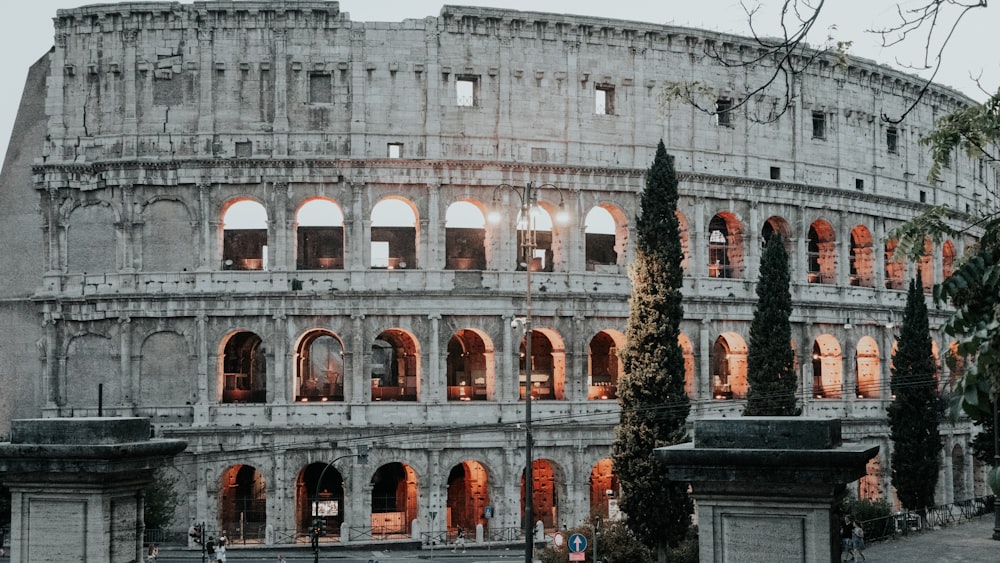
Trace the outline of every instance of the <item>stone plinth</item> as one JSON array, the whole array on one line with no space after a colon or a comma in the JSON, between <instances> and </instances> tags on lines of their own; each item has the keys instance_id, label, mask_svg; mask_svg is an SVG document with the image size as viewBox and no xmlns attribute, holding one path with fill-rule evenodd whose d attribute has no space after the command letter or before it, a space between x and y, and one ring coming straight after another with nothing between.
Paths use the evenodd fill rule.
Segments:
<instances>
[{"instance_id":1,"label":"stone plinth","mask_svg":"<svg viewBox=\"0 0 1000 563\"><path fill-rule=\"evenodd\" d=\"M702 419L694 421L694 442L655 450L658 458L668 465L671 480L690 482L697 506L700 558L701 563L828 563L840 560L839 519L835 508L844 496L846 485L864 475L867 462L878 453L878 446L844 444L841 439L840 420L797 417L743 417Z\"/></svg>"},{"instance_id":2,"label":"stone plinth","mask_svg":"<svg viewBox=\"0 0 1000 563\"><path fill-rule=\"evenodd\" d=\"M150 439L150 420L139 418L61 418L12 420L11 442L0 444L0 469L12 494L11 563L69 562L82 563L94 562L127 563L142 560L143 491L152 480L155 469L186 448L185 441Z\"/></svg>"}]
</instances>

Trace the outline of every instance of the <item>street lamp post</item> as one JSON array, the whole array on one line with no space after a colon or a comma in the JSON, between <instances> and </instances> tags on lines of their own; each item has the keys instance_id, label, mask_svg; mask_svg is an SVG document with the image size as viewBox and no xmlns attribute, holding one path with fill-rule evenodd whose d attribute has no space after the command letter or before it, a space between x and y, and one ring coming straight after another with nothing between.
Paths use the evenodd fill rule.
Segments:
<instances>
[{"instance_id":1,"label":"street lamp post","mask_svg":"<svg viewBox=\"0 0 1000 563\"><path fill-rule=\"evenodd\" d=\"M334 463L342 459L357 458L359 464L363 465L367 463L368 457L368 445L362 444L358 446L357 453L340 456L329 461L323 469L320 474L316 484L313 508L313 521L310 530L311 538L315 533L314 527L318 518L320 489L322 485L323 478L328 469L332 467ZM314 541L314 562L318 563L319 559L319 554L318 537Z\"/></svg>"},{"instance_id":2,"label":"street lamp post","mask_svg":"<svg viewBox=\"0 0 1000 563\"><path fill-rule=\"evenodd\" d=\"M533 563L533 519L533 467L532 448L533 444L531 406L532 398L532 321L531 276L533 256L537 243L534 217L532 211L538 205L538 188L549 188L559 193L560 215L564 217L562 189L552 184L543 184L535 186L528 181L523 188L503 183L495 188L493 196L494 209L490 214L491 221L498 222L500 213L495 208L501 203L500 194L506 191L515 194L520 201L518 224L523 220L525 228L521 230L519 245L522 251L523 266L526 274L525 315L523 322L525 337L525 482L524 492L525 512L524 521L525 539L525 563Z\"/></svg>"}]
</instances>

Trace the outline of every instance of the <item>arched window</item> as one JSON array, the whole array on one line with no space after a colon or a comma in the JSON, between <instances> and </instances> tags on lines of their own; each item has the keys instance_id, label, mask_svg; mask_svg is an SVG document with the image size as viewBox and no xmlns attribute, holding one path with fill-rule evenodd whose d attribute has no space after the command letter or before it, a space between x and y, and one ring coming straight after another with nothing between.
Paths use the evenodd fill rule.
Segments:
<instances>
[{"instance_id":1,"label":"arched window","mask_svg":"<svg viewBox=\"0 0 1000 563\"><path fill-rule=\"evenodd\" d=\"M947 239L942 245L942 280L947 279L953 273L956 254L954 243Z\"/></svg>"},{"instance_id":2,"label":"arched window","mask_svg":"<svg viewBox=\"0 0 1000 563\"><path fill-rule=\"evenodd\" d=\"M222 403L262 403L266 401L266 358L260 337L251 332L241 331L231 335L225 343L222 362L223 372Z\"/></svg>"},{"instance_id":3,"label":"arched window","mask_svg":"<svg viewBox=\"0 0 1000 563\"><path fill-rule=\"evenodd\" d=\"M474 531L478 525L488 526L489 522L485 517L486 507L490 505L489 485L487 471L480 462L469 460L453 466L448 476L447 501L448 517L447 528L452 529L461 525L464 529Z\"/></svg>"},{"instance_id":4,"label":"arched window","mask_svg":"<svg viewBox=\"0 0 1000 563\"><path fill-rule=\"evenodd\" d=\"M881 394L881 371L878 345L872 337L866 336L858 340L856 356L856 378L857 384L856 393L858 398L878 398Z\"/></svg>"},{"instance_id":5,"label":"arched window","mask_svg":"<svg viewBox=\"0 0 1000 563\"><path fill-rule=\"evenodd\" d=\"M743 271L743 255L741 227L737 219L731 213L721 213L714 216L709 223L708 230L708 267L709 277L726 278L741 278Z\"/></svg>"},{"instance_id":6,"label":"arched window","mask_svg":"<svg viewBox=\"0 0 1000 563\"><path fill-rule=\"evenodd\" d=\"M406 332L396 329L390 329L380 334L372 344L371 355L371 392L373 401L389 400L414 401L418 400L419 352L414 339Z\"/></svg>"},{"instance_id":7,"label":"arched window","mask_svg":"<svg viewBox=\"0 0 1000 563\"><path fill-rule=\"evenodd\" d=\"M587 214L584 225L586 248L586 266L589 271L599 270L601 266L614 266L618 264L619 256L616 233L618 229L616 222L610 211L603 207L594 207Z\"/></svg>"},{"instance_id":8,"label":"arched window","mask_svg":"<svg viewBox=\"0 0 1000 563\"><path fill-rule=\"evenodd\" d=\"M418 516L418 485L415 471L408 465L396 462L381 466L375 473L371 481L371 519L372 533L383 535L392 534L409 535L411 531L411 524Z\"/></svg>"},{"instance_id":9,"label":"arched window","mask_svg":"<svg viewBox=\"0 0 1000 563\"><path fill-rule=\"evenodd\" d=\"M929 294L933 291L934 279L933 260L934 246L931 238L929 236L924 238L924 251L920 259L918 266L920 270L922 289L925 294Z\"/></svg>"},{"instance_id":10,"label":"arched window","mask_svg":"<svg viewBox=\"0 0 1000 563\"><path fill-rule=\"evenodd\" d=\"M532 333L531 354L531 378L532 398L538 400L561 400L565 398L565 352L561 338L553 331L546 329L533 329ZM519 378L520 399L524 400L526 339L522 338L520 347Z\"/></svg>"},{"instance_id":11,"label":"arched window","mask_svg":"<svg viewBox=\"0 0 1000 563\"><path fill-rule=\"evenodd\" d=\"M832 284L836 282L836 243L833 229L827 221L817 220L811 225L808 234L808 283Z\"/></svg>"},{"instance_id":12,"label":"arched window","mask_svg":"<svg viewBox=\"0 0 1000 563\"><path fill-rule=\"evenodd\" d=\"M254 467L247 465L235 465L224 471L221 477L218 489L219 493L219 517L222 531L255 530L261 529L267 524L267 491L263 474Z\"/></svg>"},{"instance_id":13,"label":"arched window","mask_svg":"<svg viewBox=\"0 0 1000 563\"><path fill-rule=\"evenodd\" d=\"M851 232L850 261L850 285L864 287L874 287L874 267L873 238L868 228L862 225L857 225Z\"/></svg>"},{"instance_id":14,"label":"arched window","mask_svg":"<svg viewBox=\"0 0 1000 563\"><path fill-rule=\"evenodd\" d=\"M250 200L238 200L227 206L223 215L223 268L233 270L267 270L268 260L267 212L260 203Z\"/></svg>"},{"instance_id":15,"label":"arched window","mask_svg":"<svg viewBox=\"0 0 1000 563\"><path fill-rule=\"evenodd\" d=\"M344 520L345 500L344 479L337 469L324 463L312 463L300 470L296 483L296 528L303 532L309 530L315 517L325 520L328 534L332 536L339 536L340 526ZM322 477L322 484L318 481Z\"/></svg>"},{"instance_id":16,"label":"arched window","mask_svg":"<svg viewBox=\"0 0 1000 563\"><path fill-rule=\"evenodd\" d=\"M445 268L455 270L486 270L485 235L485 218L481 209L474 203L467 201L458 201L449 206L446 213L445 237L446 259Z\"/></svg>"},{"instance_id":17,"label":"arched window","mask_svg":"<svg viewBox=\"0 0 1000 563\"><path fill-rule=\"evenodd\" d=\"M791 230L786 220L779 216L771 216L764 224L761 230L761 249L765 247L771 236L777 235L781 236L786 250L786 254L791 254Z\"/></svg>"},{"instance_id":18,"label":"arched window","mask_svg":"<svg viewBox=\"0 0 1000 563\"><path fill-rule=\"evenodd\" d=\"M813 392L816 399L836 399L841 397L842 381L843 381L841 349L836 339L830 335L821 335L814 341L812 355L813 377Z\"/></svg>"},{"instance_id":19,"label":"arched window","mask_svg":"<svg viewBox=\"0 0 1000 563\"><path fill-rule=\"evenodd\" d=\"M312 199L300 207L296 219L297 252L296 267L301 270L334 269L342 269L344 265L344 216L339 206L330 200L322 199Z\"/></svg>"},{"instance_id":20,"label":"arched window","mask_svg":"<svg viewBox=\"0 0 1000 563\"><path fill-rule=\"evenodd\" d=\"M613 400L617 398L617 387L620 371L620 366L617 352L620 346L624 344L624 335L615 331L601 331L591 340L589 348L589 364L590 382L588 394L588 400Z\"/></svg>"},{"instance_id":21,"label":"arched window","mask_svg":"<svg viewBox=\"0 0 1000 563\"><path fill-rule=\"evenodd\" d=\"M342 343L330 333L323 331L314 331L303 338L298 349L297 381L296 400L304 402L313 401L342 401L344 397L344 353Z\"/></svg>"},{"instance_id":22,"label":"arched window","mask_svg":"<svg viewBox=\"0 0 1000 563\"><path fill-rule=\"evenodd\" d=\"M745 397L748 385L746 372L747 360L747 347L745 341L737 333L727 332L719 336L714 344L710 361L712 368L712 396L716 399L741 399Z\"/></svg>"},{"instance_id":23,"label":"arched window","mask_svg":"<svg viewBox=\"0 0 1000 563\"><path fill-rule=\"evenodd\" d=\"M894 255L898 242L896 239L890 239L886 241L884 249L885 259L885 287L888 289L895 289L900 290L905 288L904 282L905 264L902 260L898 261L893 260Z\"/></svg>"},{"instance_id":24,"label":"arched window","mask_svg":"<svg viewBox=\"0 0 1000 563\"><path fill-rule=\"evenodd\" d=\"M448 342L447 371L448 401L468 401L491 400L495 398L494 372L494 353L492 345L482 332L470 329L463 329L456 332Z\"/></svg>"},{"instance_id":25,"label":"arched window","mask_svg":"<svg viewBox=\"0 0 1000 563\"><path fill-rule=\"evenodd\" d=\"M371 268L403 269L416 267L417 227L417 217L410 203L400 199L390 198L381 201L373 207L371 218Z\"/></svg>"},{"instance_id":26,"label":"arched window","mask_svg":"<svg viewBox=\"0 0 1000 563\"><path fill-rule=\"evenodd\" d=\"M530 208L531 220L534 225L534 248L530 257L523 255L525 248L523 241L531 234L528 228L527 221L522 218L517 224L519 245L518 250L519 259L518 264L518 270L523 270L528 266L533 271L544 271L549 272L553 271L554 254L553 249L553 224L551 216L546 209L539 205L535 205Z\"/></svg>"}]
</instances>

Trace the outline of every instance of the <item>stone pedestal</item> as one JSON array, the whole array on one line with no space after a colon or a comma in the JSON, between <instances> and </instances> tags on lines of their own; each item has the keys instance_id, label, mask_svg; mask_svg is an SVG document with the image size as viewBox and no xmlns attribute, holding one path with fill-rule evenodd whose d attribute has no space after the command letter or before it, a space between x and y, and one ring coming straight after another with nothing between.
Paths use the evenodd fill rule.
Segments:
<instances>
[{"instance_id":1,"label":"stone pedestal","mask_svg":"<svg viewBox=\"0 0 1000 563\"><path fill-rule=\"evenodd\" d=\"M657 449L656 454L667 466L671 480L690 482L697 507L700 559L701 563L831 563L840 559L840 520L836 508L844 496L846 485L864 475L867 462L878 453L878 446L842 444L840 420L797 417L706 418L694 421L694 442Z\"/></svg>"},{"instance_id":2,"label":"stone pedestal","mask_svg":"<svg viewBox=\"0 0 1000 563\"><path fill-rule=\"evenodd\" d=\"M150 440L150 420L141 418L75 418L71 419L28 419L12 421L11 442L0 444L0 469L12 494L11 563L71 562L78 563L128 563L143 560L143 491L152 480L155 469L186 448L184 440Z\"/></svg>"}]
</instances>

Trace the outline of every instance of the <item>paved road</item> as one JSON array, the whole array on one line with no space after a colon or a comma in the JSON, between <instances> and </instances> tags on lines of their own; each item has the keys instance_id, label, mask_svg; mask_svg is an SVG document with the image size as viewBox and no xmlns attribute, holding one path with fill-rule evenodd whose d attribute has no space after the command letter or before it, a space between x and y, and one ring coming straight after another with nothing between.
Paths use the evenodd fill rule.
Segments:
<instances>
[{"instance_id":1,"label":"paved road","mask_svg":"<svg viewBox=\"0 0 1000 563\"><path fill-rule=\"evenodd\" d=\"M868 561L872 563L979 563L1000 562L1000 541L992 540L994 517L991 513L975 520L894 540L872 544L864 551Z\"/></svg>"}]
</instances>

